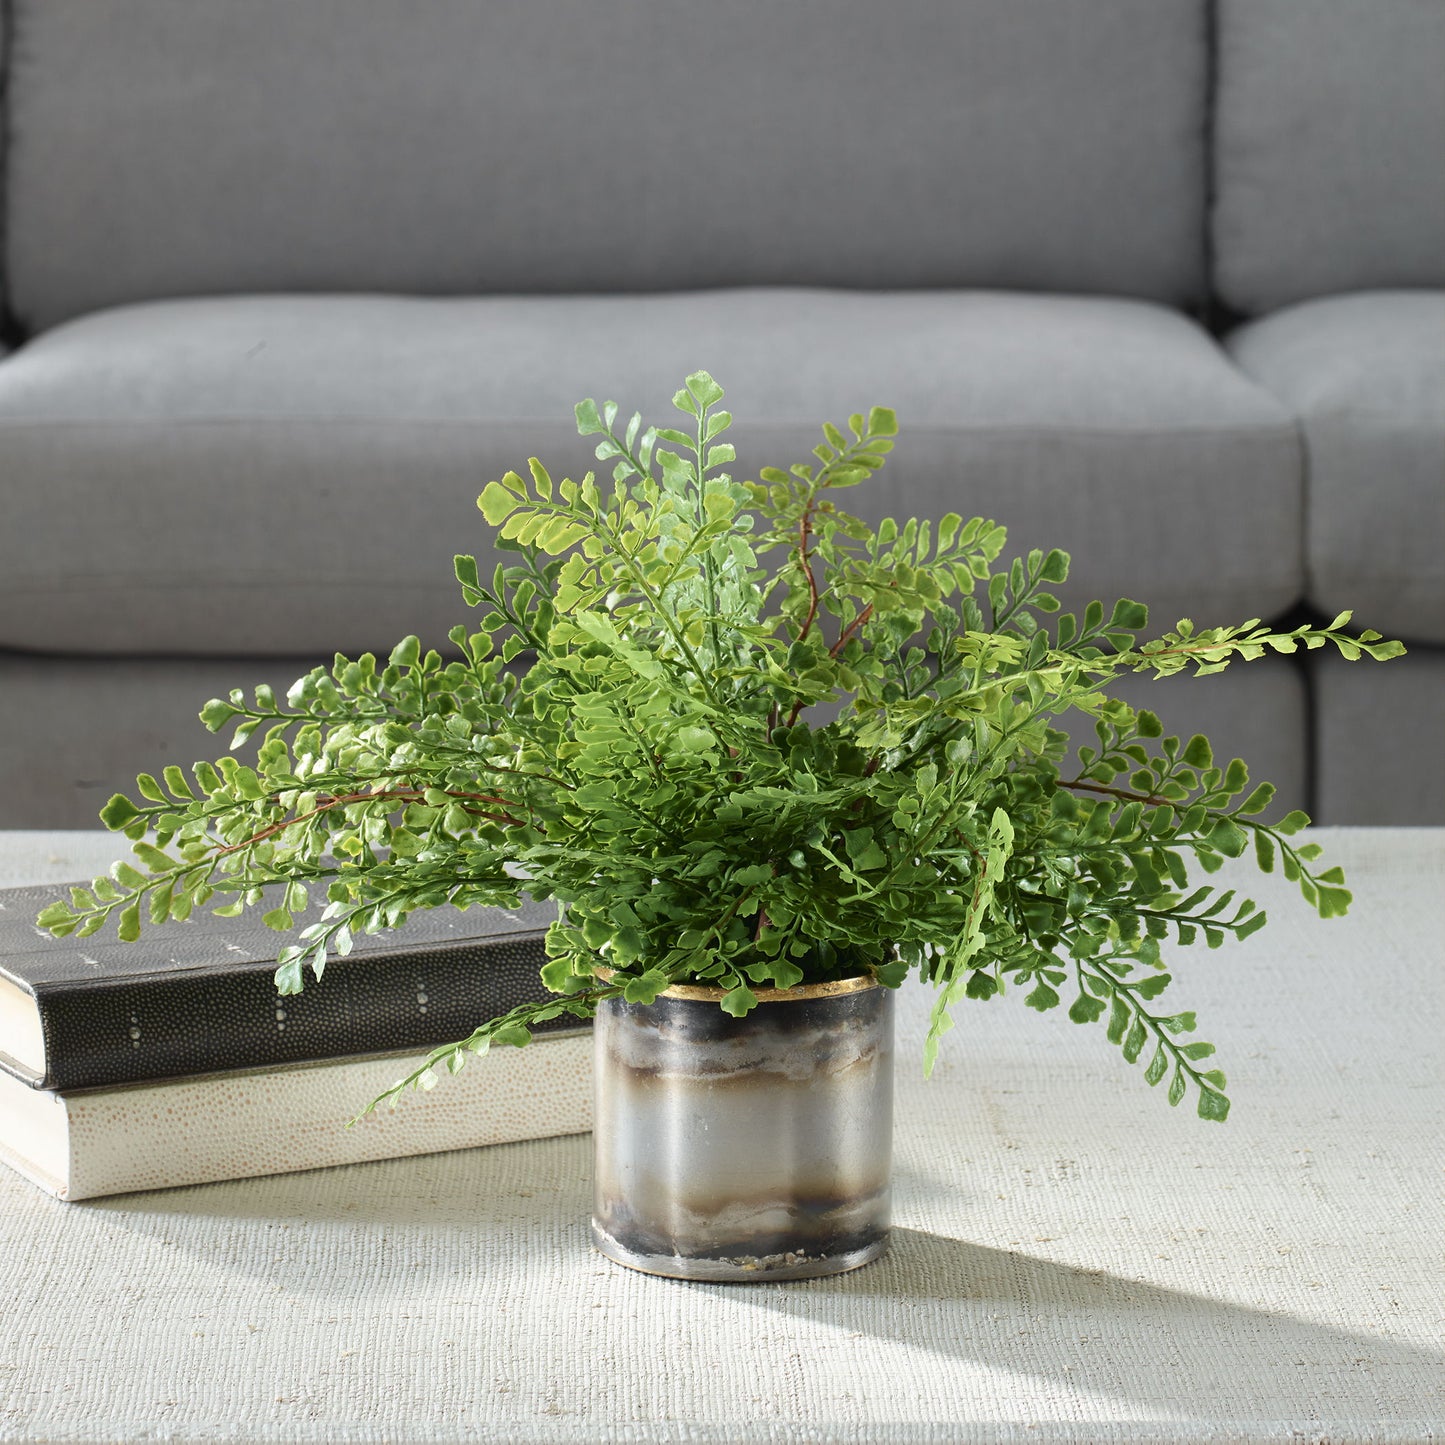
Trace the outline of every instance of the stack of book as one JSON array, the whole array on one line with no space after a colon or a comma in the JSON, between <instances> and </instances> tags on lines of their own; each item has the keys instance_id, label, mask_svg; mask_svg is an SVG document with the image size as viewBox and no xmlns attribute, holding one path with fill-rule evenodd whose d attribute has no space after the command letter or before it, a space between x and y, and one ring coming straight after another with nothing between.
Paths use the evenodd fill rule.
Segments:
<instances>
[{"instance_id":1,"label":"stack of book","mask_svg":"<svg viewBox=\"0 0 1445 1445\"><path fill-rule=\"evenodd\" d=\"M278 996L273 981L276 953L291 937L264 928L258 912L229 920L206 913L149 930L132 945L103 936L55 939L33 923L40 909L69 890L62 884L0 890L0 1158L61 1199L69 1200L582 1132L591 1127L591 1032L564 1015L525 1048L499 1048L472 1060L441 1087L346 1125L375 1096L418 1066L431 1047L468 1035L477 1023L546 994L537 976L553 906L528 904L519 909L440 909L413 914L403 929L357 938L350 957L330 960L323 980L292 996Z\"/></svg>"}]
</instances>

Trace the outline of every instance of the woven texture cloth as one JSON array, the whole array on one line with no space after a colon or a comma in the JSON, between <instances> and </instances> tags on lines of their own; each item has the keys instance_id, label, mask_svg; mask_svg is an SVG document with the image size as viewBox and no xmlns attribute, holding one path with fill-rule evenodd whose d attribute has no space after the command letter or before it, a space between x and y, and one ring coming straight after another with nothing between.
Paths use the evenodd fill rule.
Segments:
<instances>
[{"instance_id":1,"label":"woven texture cloth","mask_svg":"<svg viewBox=\"0 0 1445 1445\"><path fill-rule=\"evenodd\" d=\"M1196 1009L1229 1074L1235 1113L1222 1127L1169 1108L1092 1028L1027 1013L1015 996L962 1011L932 1082L921 1081L916 1052L927 997L910 988L901 1000L894 1244L886 1259L846 1277L787 1285L713 1286L654 1279L613 1266L588 1250L589 1140L577 1137L65 1205L0 1170L0 1439L632 1442L1428 1440L1442 1434L1439 1042L1444 830L1321 830L1316 836L1347 870L1357 899L1348 919L1319 924L1278 879L1249 879L1250 895L1270 905L1271 926L1242 946L1178 951L1171 1001ZM0 882L64 878L113 856L112 839L23 833L0 839Z\"/></svg>"}]
</instances>

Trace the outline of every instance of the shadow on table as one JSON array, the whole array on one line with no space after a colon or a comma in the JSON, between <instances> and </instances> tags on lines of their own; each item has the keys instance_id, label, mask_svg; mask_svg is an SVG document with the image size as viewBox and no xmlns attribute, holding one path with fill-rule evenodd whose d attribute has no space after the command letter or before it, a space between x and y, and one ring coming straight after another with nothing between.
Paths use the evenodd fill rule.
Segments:
<instances>
[{"instance_id":1,"label":"shadow on table","mask_svg":"<svg viewBox=\"0 0 1445 1445\"><path fill-rule=\"evenodd\" d=\"M186 1187L102 1197L67 1206L138 1231L165 1233L190 1221L303 1221L314 1226L332 1223L476 1228L516 1215L532 1220L585 1221L591 1206L591 1135L572 1135L541 1140L323 1168Z\"/></svg>"},{"instance_id":2,"label":"shadow on table","mask_svg":"<svg viewBox=\"0 0 1445 1445\"><path fill-rule=\"evenodd\" d=\"M590 1139L574 1137L92 1201L76 1207L104 1230L123 1229L300 1293L351 1288L375 1298L381 1253L417 1255L432 1267L453 1257L460 1272L474 1266L478 1239L503 1232L540 1258L611 1275L704 1321L719 1290L740 1303L859 1340L860 1369L869 1340L1035 1378L1052 1393L1123 1399L1183 1418L1220 1423L1261 1418L1296 1420L1428 1418L1441 1357L1412 1344L911 1229L895 1229L890 1254L866 1268L834 1278L788 1284L728 1286L648 1279L603 1263L588 1251L585 1223L590 1203ZM350 1284L325 1267L313 1282L311 1266L340 1247L356 1254L356 1278ZM216 1233L217 1220L252 1226ZM265 1231L268 1249L256 1248L257 1227Z\"/></svg>"},{"instance_id":3,"label":"shadow on table","mask_svg":"<svg viewBox=\"0 0 1445 1445\"><path fill-rule=\"evenodd\" d=\"M460 1280L470 1277L490 1249L504 1242L510 1259L529 1258L548 1268L559 1257L600 1272L610 1266L590 1254L586 1226L591 1200L591 1137L567 1137L87 1200L66 1207L72 1229L92 1230L97 1251L109 1249L116 1234L157 1242L176 1257L189 1257L219 1280L257 1282L299 1297L319 1296L338 1303L415 1293L420 1270ZM353 1269L337 1270L337 1258L354 1261Z\"/></svg>"},{"instance_id":4,"label":"shadow on table","mask_svg":"<svg viewBox=\"0 0 1445 1445\"><path fill-rule=\"evenodd\" d=\"M1442 1356L1399 1340L1336 1329L1284 1314L1216 1300L1083 1268L909 1229L894 1229L890 1254L868 1267L834 1278L747 1289L757 1306L813 1324L825 1322L854 1337L904 1344L951 1360L1036 1376L1061 1391L1101 1394L1169 1409L1203 1421L1258 1418L1261 1410L1279 1417L1329 1420L1335 1405L1386 1420L1398 1410L1424 1418L1439 1382ZM1328 1400L1320 1395L1321 1378L1331 1381ZM719 1286L691 1285L690 1290L713 1291Z\"/></svg>"}]
</instances>

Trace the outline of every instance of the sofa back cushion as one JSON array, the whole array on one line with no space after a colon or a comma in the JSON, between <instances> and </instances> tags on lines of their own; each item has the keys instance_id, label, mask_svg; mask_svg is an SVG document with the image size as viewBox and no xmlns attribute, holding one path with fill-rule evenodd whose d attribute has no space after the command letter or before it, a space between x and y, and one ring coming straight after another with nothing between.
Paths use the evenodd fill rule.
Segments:
<instances>
[{"instance_id":1,"label":"sofa back cushion","mask_svg":"<svg viewBox=\"0 0 1445 1445\"><path fill-rule=\"evenodd\" d=\"M1202 291L1206 32L1203 0L709 0L109 0L11 0L17 33L11 70L10 263L16 312L34 329L103 305L185 294L297 289L455 293L652 290L786 282L857 287L1023 287L1187 301Z\"/></svg>"},{"instance_id":2,"label":"sofa back cushion","mask_svg":"<svg viewBox=\"0 0 1445 1445\"><path fill-rule=\"evenodd\" d=\"M4 159L7 148L7 122L6 85L9 72L9 49L10 27L8 6L0 0L0 352L12 339L13 324L8 308L7 258L3 242L6 231L6 208L7 196L4 184Z\"/></svg>"},{"instance_id":3,"label":"sofa back cushion","mask_svg":"<svg viewBox=\"0 0 1445 1445\"><path fill-rule=\"evenodd\" d=\"M1445 285L1445 0L1220 0L1214 234L1217 291L1225 302L1243 314L1255 314L1303 299L1361 289Z\"/></svg>"}]
</instances>

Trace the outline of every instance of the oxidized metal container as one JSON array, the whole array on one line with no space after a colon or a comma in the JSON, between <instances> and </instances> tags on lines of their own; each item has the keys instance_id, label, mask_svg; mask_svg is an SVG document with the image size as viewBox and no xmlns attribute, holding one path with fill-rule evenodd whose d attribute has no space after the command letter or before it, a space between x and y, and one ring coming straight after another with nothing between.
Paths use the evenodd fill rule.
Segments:
<instances>
[{"instance_id":1,"label":"oxidized metal container","mask_svg":"<svg viewBox=\"0 0 1445 1445\"><path fill-rule=\"evenodd\" d=\"M758 1007L739 1020L720 1009L721 989L685 986L672 987L647 1006L604 1000L596 1015L595 1207L591 1233L599 1250L613 1260L645 1272L698 1280L751 1281L795 1279L841 1272L866 1264L885 1252L889 1230L893 1070L893 992L866 978L783 990L760 990Z\"/></svg>"}]
</instances>

